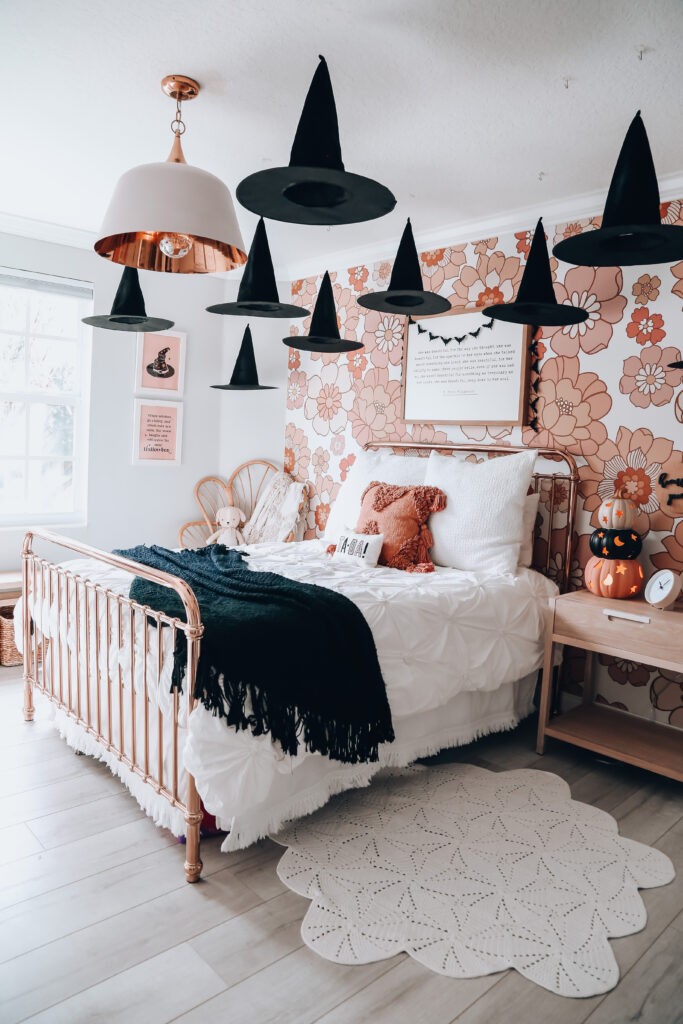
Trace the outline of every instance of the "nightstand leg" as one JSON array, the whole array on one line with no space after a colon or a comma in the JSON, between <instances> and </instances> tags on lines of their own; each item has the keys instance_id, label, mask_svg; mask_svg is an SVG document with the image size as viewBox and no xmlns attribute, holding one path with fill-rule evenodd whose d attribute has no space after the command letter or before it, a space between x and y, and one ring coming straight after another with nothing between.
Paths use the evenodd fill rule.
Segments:
<instances>
[{"instance_id":1,"label":"nightstand leg","mask_svg":"<svg viewBox=\"0 0 683 1024\"><path fill-rule=\"evenodd\" d=\"M545 747L545 729L549 719L553 688L553 660L554 646L552 638L553 634L554 608L550 608L546 626L546 634L539 714L536 750L538 754L543 754Z\"/></svg>"},{"instance_id":2,"label":"nightstand leg","mask_svg":"<svg viewBox=\"0 0 683 1024\"><path fill-rule=\"evenodd\" d=\"M593 704L594 690L593 682L594 676L593 672L594 658L594 653L591 651L586 651L586 657L584 667L583 692L582 701L583 705Z\"/></svg>"}]
</instances>

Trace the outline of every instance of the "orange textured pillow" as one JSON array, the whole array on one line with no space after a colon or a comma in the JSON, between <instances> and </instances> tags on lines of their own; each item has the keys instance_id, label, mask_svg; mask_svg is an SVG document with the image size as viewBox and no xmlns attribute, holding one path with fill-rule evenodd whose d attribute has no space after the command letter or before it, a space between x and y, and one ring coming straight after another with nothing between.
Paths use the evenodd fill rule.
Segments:
<instances>
[{"instance_id":1,"label":"orange textured pillow","mask_svg":"<svg viewBox=\"0 0 683 1024\"><path fill-rule=\"evenodd\" d=\"M434 566L429 555L429 549L433 542L432 536L426 524L430 514L446 508L446 494L437 487L396 485L373 481L364 491L361 500L361 512L356 527L356 532L368 534L385 534L378 564L411 572L433 572Z\"/></svg>"}]
</instances>

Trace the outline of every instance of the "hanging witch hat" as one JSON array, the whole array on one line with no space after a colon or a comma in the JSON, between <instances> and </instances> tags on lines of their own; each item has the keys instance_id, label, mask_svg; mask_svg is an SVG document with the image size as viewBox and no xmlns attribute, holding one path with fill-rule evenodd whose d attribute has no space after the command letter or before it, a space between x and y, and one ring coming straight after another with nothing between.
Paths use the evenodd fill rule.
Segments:
<instances>
[{"instance_id":1,"label":"hanging witch hat","mask_svg":"<svg viewBox=\"0 0 683 1024\"><path fill-rule=\"evenodd\" d=\"M293 335L283 339L283 343L289 347L307 351L338 353L358 350L364 347L361 342L345 340L340 337L331 281L327 270L322 281L312 316L308 336Z\"/></svg>"},{"instance_id":2,"label":"hanging witch hat","mask_svg":"<svg viewBox=\"0 0 683 1024\"><path fill-rule=\"evenodd\" d=\"M577 265L596 266L636 265L673 262L683 258L683 227L662 224L660 212L660 195L650 145L639 110L630 125L620 152L610 185L600 228L565 239L554 247L553 252L558 258Z\"/></svg>"},{"instance_id":3,"label":"hanging witch hat","mask_svg":"<svg viewBox=\"0 0 683 1024\"><path fill-rule=\"evenodd\" d=\"M357 300L360 305L372 309L406 316L411 314L430 315L446 312L451 306L448 300L434 292L424 290L421 269L410 220L408 219L399 245L393 267L388 290L361 295Z\"/></svg>"},{"instance_id":4,"label":"hanging witch hat","mask_svg":"<svg viewBox=\"0 0 683 1024\"><path fill-rule=\"evenodd\" d=\"M141 289L137 269L125 266L114 300L110 315L99 315L83 318L83 323L96 327L112 330L135 332L153 332L166 330L174 326L174 321L147 316L144 299Z\"/></svg>"},{"instance_id":5,"label":"hanging witch hat","mask_svg":"<svg viewBox=\"0 0 683 1024\"><path fill-rule=\"evenodd\" d=\"M236 301L218 304L207 307L209 312L225 315L282 318L294 318L308 316L310 311L299 306L280 302L269 245L264 222L262 217L258 223L240 285Z\"/></svg>"},{"instance_id":6,"label":"hanging witch hat","mask_svg":"<svg viewBox=\"0 0 683 1024\"><path fill-rule=\"evenodd\" d=\"M247 325L229 384L217 385L211 385L212 388L223 390L236 390L240 391L259 390L269 390L277 389L273 386L263 385L259 383L251 333L249 325Z\"/></svg>"},{"instance_id":7,"label":"hanging witch hat","mask_svg":"<svg viewBox=\"0 0 683 1024\"><path fill-rule=\"evenodd\" d=\"M236 197L245 208L268 218L292 223L321 225L336 225L362 222L383 216L394 208L397 199L387 188L372 179L345 171L341 153L336 107L326 60L322 56L309 88L294 140L288 166L264 169L246 177L236 188Z\"/></svg>"},{"instance_id":8,"label":"hanging witch hat","mask_svg":"<svg viewBox=\"0 0 683 1024\"><path fill-rule=\"evenodd\" d=\"M542 219L538 219L523 274L515 300L510 303L490 305L483 310L484 315L502 321L535 326L564 326L581 323L589 317L587 311L574 305L558 303L554 291L551 271Z\"/></svg>"}]
</instances>

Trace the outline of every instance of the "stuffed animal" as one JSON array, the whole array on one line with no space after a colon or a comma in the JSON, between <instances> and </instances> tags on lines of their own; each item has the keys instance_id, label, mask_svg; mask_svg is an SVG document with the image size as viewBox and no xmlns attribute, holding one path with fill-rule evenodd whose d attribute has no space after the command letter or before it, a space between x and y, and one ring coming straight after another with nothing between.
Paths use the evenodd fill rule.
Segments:
<instances>
[{"instance_id":1,"label":"stuffed animal","mask_svg":"<svg viewBox=\"0 0 683 1024\"><path fill-rule=\"evenodd\" d=\"M247 521L244 512L239 508L232 506L225 506L218 509L216 513L216 521L219 529L207 539L206 545L216 543L225 545L229 547L234 547L245 543L243 535L238 525Z\"/></svg>"}]
</instances>

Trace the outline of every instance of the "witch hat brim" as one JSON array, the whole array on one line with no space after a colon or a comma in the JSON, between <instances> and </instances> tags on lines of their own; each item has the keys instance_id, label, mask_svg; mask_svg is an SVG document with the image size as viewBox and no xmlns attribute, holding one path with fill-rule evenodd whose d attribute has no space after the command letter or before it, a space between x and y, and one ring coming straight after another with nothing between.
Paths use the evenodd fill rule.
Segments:
<instances>
[{"instance_id":1,"label":"witch hat brim","mask_svg":"<svg viewBox=\"0 0 683 1024\"><path fill-rule=\"evenodd\" d=\"M557 258L573 264L587 266L627 266L674 262L683 258L683 226L661 224L659 189L648 137L639 111L629 127L620 152L610 185L600 228L582 233L563 240L555 245L553 252Z\"/></svg>"},{"instance_id":2,"label":"witch hat brim","mask_svg":"<svg viewBox=\"0 0 683 1024\"><path fill-rule=\"evenodd\" d=\"M276 387L263 385L259 383L250 327L248 325L245 330L230 382L223 385L211 385L212 388L220 390L248 391L255 390L272 390Z\"/></svg>"},{"instance_id":3,"label":"witch hat brim","mask_svg":"<svg viewBox=\"0 0 683 1024\"><path fill-rule=\"evenodd\" d=\"M338 326L332 286L328 271L323 277L312 316L308 335L301 336L293 335L283 339L283 343L289 347L307 351L335 353L354 351L364 347L362 342L346 340L340 337Z\"/></svg>"},{"instance_id":4,"label":"witch hat brim","mask_svg":"<svg viewBox=\"0 0 683 1024\"><path fill-rule=\"evenodd\" d=\"M421 270L410 219L408 219L396 254L388 289L380 292L372 292L358 297L357 301L362 306L373 310L406 316L413 315L432 315L446 312L452 307L447 299L433 292L424 290Z\"/></svg>"},{"instance_id":5,"label":"witch hat brim","mask_svg":"<svg viewBox=\"0 0 683 1024\"><path fill-rule=\"evenodd\" d=\"M115 296L110 315L99 315L83 318L82 322L91 326L111 330L131 332L156 332L166 330L174 326L174 321L147 316L144 300L140 286L137 268L125 267Z\"/></svg>"},{"instance_id":6,"label":"witch hat brim","mask_svg":"<svg viewBox=\"0 0 683 1024\"><path fill-rule=\"evenodd\" d=\"M584 322L588 317L587 311L574 305L558 303L554 291L550 265L542 220L538 219L526 263L515 301L509 303L492 305L485 308L483 314L495 320L535 326L567 326Z\"/></svg>"},{"instance_id":7,"label":"witch hat brim","mask_svg":"<svg viewBox=\"0 0 683 1024\"><path fill-rule=\"evenodd\" d=\"M236 301L212 305L206 308L208 312L224 315L293 319L309 315L309 311L299 306L280 302L271 254L263 218L258 223L240 285Z\"/></svg>"},{"instance_id":8,"label":"witch hat brim","mask_svg":"<svg viewBox=\"0 0 683 1024\"><path fill-rule=\"evenodd\" d=\"M677 361L667 364L668 368L679 369L683 370L683 361Z\"/></svg>"},{"instance_id":9,"label":"witch hat brim","mask_svg":"<svg viewBox=\"0 0 683 1024\"><path fill-rule=\"evenodd\" d=\"M342 162L336 107L327 65L321 56L320 62L313 77L303 108L291 152L289 165L261 170L247 177L237 186L236 197L244 207L267 218L292 223L315 225L335 225L364 222L383 216L395 208L396 199L389 189L373 179L346 171Z\"/></svg>"}]
</instances>

